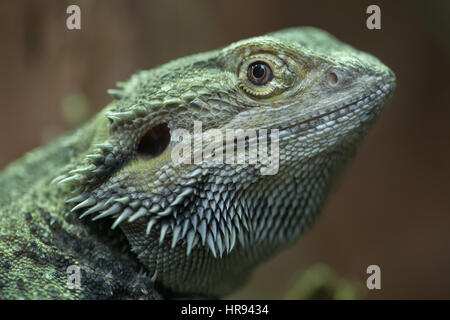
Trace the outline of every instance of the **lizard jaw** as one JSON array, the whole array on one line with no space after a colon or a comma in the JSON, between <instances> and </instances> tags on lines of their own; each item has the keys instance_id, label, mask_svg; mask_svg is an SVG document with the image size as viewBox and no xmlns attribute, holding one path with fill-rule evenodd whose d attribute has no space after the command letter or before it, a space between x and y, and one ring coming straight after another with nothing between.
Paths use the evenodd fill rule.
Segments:
<instances>
[{"instance_id":1,"label":"lizard jaw","mask_svg":"<svg viewBox=\"0 0 450 320\"><path fill-rule=\"evenodd\" d=\"M395 88L395 82L388 82L384 83L360 97L350 102L328 108L324 108L309 115L306 120L298 122L293 122L280 128L280 137L305 131L311 128L315 128L319 126L331 126L338 122L344 121L350 114L358 112L364 112L365 109L369 112L378 113L380 108L384 106L383 102L391 96Z\"/></svg>"}]
</instances>

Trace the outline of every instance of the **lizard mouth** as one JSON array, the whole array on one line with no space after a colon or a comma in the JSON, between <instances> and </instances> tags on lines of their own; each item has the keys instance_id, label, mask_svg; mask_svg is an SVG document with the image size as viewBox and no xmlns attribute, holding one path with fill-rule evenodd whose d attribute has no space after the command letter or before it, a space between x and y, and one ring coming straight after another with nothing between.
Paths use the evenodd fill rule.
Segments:
<instances>
[{"instance_id":1,"label":"lizard mouth","mask_svg":"<svg viewBox=\"0 0 450 320\"><path fill-rule=\"evenodd\" d=\"M379 106L380 109L383 104L379 102L388 98L393 91L393 87L391 83L387 83L373 91L370 92L348 103L327 108L319 112L312 113L307 119L299 122L293 122L279 129L282 132L288 132L307 129L322 124L320 123L339 121L338 119L356 111L363 109L367 109L367 111L373 111L373 106Z\"/></svg>"},{"instance_id":2,"label":"lizard mouth","mask_svg":"<svg viewBox=\"0 0 450 320\"><path fill-rule=\"evenodd\" d=\"M353 101L353 102L345 104L341 106L337 106L325 109L322 113L313 113L310 117L305 120L298 122L293 123L280 129L280 131L284 131L296 128L300 128L310 123L314 123L315 125L316 120L321 120L333 115L337 116L333 118L336 118L342 115L344 115L352 111L357 109L358 102L364 101L366 97L361 99ZM355 107L350 110L351 106L355 106Z\"/></svg>"}]
</instances>

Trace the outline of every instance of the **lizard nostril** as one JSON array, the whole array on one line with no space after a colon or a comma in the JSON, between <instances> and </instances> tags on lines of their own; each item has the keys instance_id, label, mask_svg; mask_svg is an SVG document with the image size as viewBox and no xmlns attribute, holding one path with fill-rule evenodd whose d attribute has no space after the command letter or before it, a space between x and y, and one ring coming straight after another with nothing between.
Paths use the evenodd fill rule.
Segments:
<instances>
[{"instance_id":1,"label":"lizard nostril","mask_svg":"<svg viewBox=\"0 0 450 320\"><path fill-rule=\"evenodd\" d=\"M337 84L339 80L338 76L335 72L331 71L329 72L328 72L327 76L327 80L330 85L334 85L333 86Z\"/></svg>"},{"instance_id":2,"label":"lizard nostril","mask_svg":"<svg viewBox=\"0 0 450 320\"><path fill-rule=\"evenodd\" d=\"M163 123L164 124L159 124L153 127L145 133L140 142L138 146L137 151L140 155L143 155L147 157L155 157L161 154L166 149L170 142L170 131L167 124Z\"/></svg>"}]
</instances>

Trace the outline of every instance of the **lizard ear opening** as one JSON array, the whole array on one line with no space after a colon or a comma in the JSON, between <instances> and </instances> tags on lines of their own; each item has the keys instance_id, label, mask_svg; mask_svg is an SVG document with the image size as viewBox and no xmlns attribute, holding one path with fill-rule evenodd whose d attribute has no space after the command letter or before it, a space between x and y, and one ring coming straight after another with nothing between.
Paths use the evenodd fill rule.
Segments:
<instances>
[{"instance_id":1,"label":"lizard ear opening","mask_svg":"<svg viewBox=\"0 0 450 320\"><path fill-rule=\"evenodd\" d=\"M148 157L154 158L160 155L166 149L170 142L170 131L166 123L162 123L157 125L153 127L145 133L140 142L137 149L138 154Z\"/></svg>"}]
</instances>

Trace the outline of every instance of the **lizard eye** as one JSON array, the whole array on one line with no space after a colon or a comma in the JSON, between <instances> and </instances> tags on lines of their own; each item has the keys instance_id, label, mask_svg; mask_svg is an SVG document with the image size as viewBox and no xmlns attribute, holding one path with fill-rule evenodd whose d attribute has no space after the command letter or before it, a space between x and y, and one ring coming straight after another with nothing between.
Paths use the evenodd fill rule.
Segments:
<instances>
[{"instance_id":1,"label":"lizard eye","mask_svg":"<svg viewBox=\"0 0 450 320\"><path fill-rule=\"evenodd\" d=\"M273 74L271 69L268 64L264 62L258 61L253 63L248 67L247 76L249 80L250 81L255 85L264 85L271 81L273 77Z\"/></svg>"},{"instance_id":2,"label":"lizard eye","mask_svg":"<svg viewBox=\"0 0 450 320\"><path fill-rule=\"evenodd\" d=\"M284 60L277 56L269 53L259 53L245 57L238 69L238 78L240 88L246 93L254 98L261 99L272 97L279 94L288 89L295 79L297 77L288 66L288 61Z\"/></svg>"}]
</instances>

